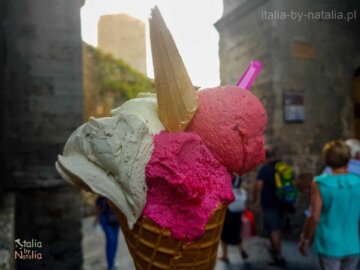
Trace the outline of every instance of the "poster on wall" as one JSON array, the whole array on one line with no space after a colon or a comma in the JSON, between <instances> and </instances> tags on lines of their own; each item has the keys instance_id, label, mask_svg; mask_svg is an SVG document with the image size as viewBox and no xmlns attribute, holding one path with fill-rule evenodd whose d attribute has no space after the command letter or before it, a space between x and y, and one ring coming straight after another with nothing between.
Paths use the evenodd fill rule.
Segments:
<instances>
[{"instance_id":1,"label":"poster on wall","mask_svg":"<svg viewBox=\"0 0 360 270\"><path fill-rule=\"evenodd\" d=\"M304 101L304 96L302 92L286 92L284 93L283 94L283 111L284 121L290 123L300 123L304 122L305 118Z\"/></svg>"}]
</instances>

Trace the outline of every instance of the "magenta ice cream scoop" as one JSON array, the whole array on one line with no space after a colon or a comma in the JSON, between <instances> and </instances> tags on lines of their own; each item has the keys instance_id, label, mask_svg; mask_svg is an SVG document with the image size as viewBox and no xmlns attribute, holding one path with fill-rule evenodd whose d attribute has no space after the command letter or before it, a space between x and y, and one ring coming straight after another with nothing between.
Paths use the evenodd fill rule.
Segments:
<instances>
[{"instance_id":1,"label":"magenta ice cream scoop","mask_svg":"<svg viewBox=\"0 0 360 270\"><path fill-rule=\"evenodd\" d=\"M154 150L149 162L146 167L146 181L148 188L147 199L143 214L148 217L162 227L170 230L173 238L191 241L204 234L205 226L214 210L221 205L225 206L234 200L231 185L231 175L224 166L219 163L198 135L192 133L186 132L171 133L167 132L162 132L154 137Z\"/></svg>"}]
</instances>

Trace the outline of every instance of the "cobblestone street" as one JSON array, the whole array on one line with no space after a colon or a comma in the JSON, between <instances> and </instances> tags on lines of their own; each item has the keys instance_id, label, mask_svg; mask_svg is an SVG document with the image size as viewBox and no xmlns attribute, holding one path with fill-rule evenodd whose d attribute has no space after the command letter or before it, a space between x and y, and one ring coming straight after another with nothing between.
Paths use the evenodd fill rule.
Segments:
<instances>
[{"instance_id":1,"label":"cobblestone street","mask_svg":"<svg viewBox=\"0 0 360 270\"><path fill-rule=\"evenodd\" d=\"M258 237L254 237L244 242L250 258L245 262L243 262L239 255L236 247L229 247L230 264L226 264L218 260L215 270L270 270L279 269L274 267L269 267L266 263L270 260L270 256L267 251L268 247L266 239ZM96 228L92 226L93 217L90 217L83 220L83 245L84 263L83 270L105 270L105 250L104 237L100 227ZM284 241L283 250L284 255L287 260L287 270L316 270L316 259L314 255L303 257L298 253L295 242ZM126 244L122 235L119 235L119 247L117 255L117 260L118 270L134 270L132 259L127 249Z\"/></svg>"}]
</instances>

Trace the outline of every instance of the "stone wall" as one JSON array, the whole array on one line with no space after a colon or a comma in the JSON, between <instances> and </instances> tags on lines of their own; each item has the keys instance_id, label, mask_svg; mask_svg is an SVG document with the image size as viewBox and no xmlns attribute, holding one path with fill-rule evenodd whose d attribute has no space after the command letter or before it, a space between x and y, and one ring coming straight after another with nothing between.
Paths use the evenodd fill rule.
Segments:
<instances>
[{"instance_id":1,"label":"stone wall","mask_svg":"<svg viewBox=\"0 0 360 270\"><path fill-rule=\"evenodd\" d=\"M73 186L68 185L60 187L41 189L27 189L17 193L16 202L16 237L14 238L29 241L33 239L41 243L41 248L30 250L35 250L41 255L41 259L16 259L17 269L32 270L44 269L45 270L58 270L71 269L76 270L81 269L82 263L82 254L81 245L82 237L81 233L83 200L79 192Z\"/></svg>"},{"instance_id":2,"label":"stone wall","mask_svg":"<svg viewBox=\"0 0 360 270\"><path fill-rule=\"evenodd\" d=\"M343 21L289 20L265 20L262 15L264 11L280 11L289 12L293 10L300 12L319 10L329 11L334 10L353 10L354 6L344 4L340 5L334 2L312 2L300 3L296 1L270 0L252 0L237 6L215 24L220 34L220 75L222 84L232 84L236 82L251 60L258 59L263 62L264 68L252 89L255 94L262 100L266 108L268 116L267 139L281 145L286 159L293 164L298 172L310 171L316 173L321 170L322 164L319 158L322 145L329 140L339 138L347 138L353 136L353 114L351 98L351 91L352 77L356 67L360 52L359 46L360 38L356 31L360 26L360 19L350 22ZM284 122L282 94L286 92L298 92L304 94L305 121L301 123L290 123ZM315 57L311 59L299 58L294 55L293 50L297 42L308 44L315 49ZM353 0L346 3L354 3ZM225 6L228 1L224 0Z\"/></svg>"},{"instance_id":3,"label":"stone wall","mask_svg":"<svg viewBox=\"0 0 360 270\"><path fill-rule=\"evenodd\" d=\"M289 157L295 156L294 162L298 170L308 170L318 174L323 165L319 158L321 149L324 143L330 140L341 138L354 137L353 114L353 106L351 98L351 87L356 64L354 60L360 53L358 29L360 28L360 18L356 21L348 22L339 20L323 21L304 20L300 22L290 19L274 28L275 30L273 56L280 64L274 64L274 91L279 97L283 91L292 92L304 92L305 120L303 124L287 124L283 122L282 115L278 115L274 122L270 123L274 128L274 132L284 146ZM314 10L321 10L330 12L334 10L343 10L347 12L356 6L343 7L335 2L328 4L309 1L305 6L296 1L284 2L282 7L285 11L296 10L306 12ZM316 50L314 59L303 59L294 57L293 47L296 42L310 44ZM282 101L278 99L276 107L280 108ZM343 1L349 3L354 1Z\"/></svg>"},{"instance_id":4,"label":"stone wall","mask_svg":"<svg viewBox=\"0 0 360 270\"><path fill-rule=\"evenodd\" d=\"M322 171L323 165L320 156L323 143L333 139L354 137L354 126L353 105L351 94L354 72L360 65L360 37L357 32L360 27L360 18L348 22L344 20L317 20L265 19L264 12L282 11L288 14L292 11L299 12L319 11L330 12L334 10L347 12L360 9L360 3L353 1L312 1L276 0L256 0L240 1L224 0L224 15L215 25L220 35L220 75L222 84L235 84L251 60L257 59L263 61L264 67L251 90L263 103L267 111L268 121L266 132L266 141L279 145L283 153L283 158L293 166L297 174L306 173L318 174ZM283 102L283 93L298 93L303 94L304 100L305 120L301 123L290 123L284 121ZM308 201L305 194L300 195L298 205L300 210L291 217L291 223L294 233L299 233L304 219L303 210ZM245 176L245 184L250 194L257 175L253 172Z\"/></svg>"},{"instance_id":5,"label":"stone wall","mask_svg":"<svg viewBox=\"0 0 360 270\"><path fill-rule=\"evenodd\" d=\"M132 67L144 74L147 74L146 61L145 27L145 23L126 14L115 14L111 15L102 15L98 24L98 48L102 50L106 53L110 53L117 58L122 59Z\"/></svg>"},{"instance_id":6,"label":"stone wall","mask_svg":"<svg viewBox=\"0 0 360 270\"><path fill-rule=\"evenodd\" d=\"M0 270L6 270L13 269L14 265L13 255L14 245L14 217L15 201L15 197L13 193L7 193L0 193Z\"/></svg>"},{"instance_id":7,"label":"stone wall","mask_svg":"<svg viewBox=\"0 0 360 270\"><path fill-rule=\"evenodd\" d=\"M0 26L0 85L1 89L0 94L0 127L4 127L5 116L4 115L4 102L5 94L3 90L5 83L5 72L6 60L5 39L4 24L2 23ZM4 0L0 0L0 22L4 21L5 13L5 7L6 1ZM5 161L5 155L4 151L0 151L0 171L4 171ZM0 149L4 149L5 142L4 139L4 133L0 131ZM1 192L1 187L2 185L0 183L0 190Z\"/></svg>"},{"instance_id":8,"label":"stone wall","mask_svg":"<svg viewBox=\"0 0 360 270\"><path fill-rule=\"evenodd\" d=\"M77 126L81 124L82 118L82 84L80 18L79 13L80 1L54 1L50 3L46 1L34 0L32 1L7 1L7 6L5 22L6 27L7 81L5 95L5 110L6 144L5 151L10 162L7 170L12 172L12 182L19 181L21 186L29 185L33 186L35 181L48 186L50 181L56 182L57 175L53 166L58 154L62 151L64 141Z\"/></svg>"},{"instance_id":9,"label":"stone wall","mask_svg":"<svg viewBox=\"0 0 360 270\"><path fill-rule=\"evenodd\" d=\"M0 8L1 22L4 32L0 31L1 38L0 47L1 57L1 75L4 79L1 83L1 117L2 121L1 142L3 146L1 153L6 162L1 171L1 198L6 200L0 204L0 223L7 222L1 229L16 227L13 235L6 239L0 238L0 248L4 248L4 243L14 244L14 238L28 241L32 239L42 242L44 257L39 261L32 259L16 260L17 269L80 269L82 261L81 250L81 227L82 211L78 202L80 195L60 178L54 167L54 163L66 140L73 130L82 123L83 106L82 97L82 71L80 23L80 11L81 1L66 1L60 0L50 1L36 0L22 1L2 0ZM15 214L15 221L11 218L14 213L14 206L10 192L14 192L16 209ZM8 246L12 259L14 255L12 248Z\"/></svg>"},{"instance_id":10,"label":"stone wall","mask_svg":"<svg viewBox=\"0 0 360 270\"><path fill-rule=\"evenodd\" d=\"M6 154L3 150L6 144L4 131L5 121L5 117L4 113L5 107L5 93L4 89L5 85L6 65L7 55L6 57L5 34L5 24L3 23L5 18L5 12L7 5L6 0L0 0L0 23L1 21L0 30L0 90L0 125L2 129L0 133L0 170L1 174L0 187L0 270L7 270L14 269L13 251L14 227L14 221L15 199L14 193L5 190L4 175L6 159Z\"/></svg>"}]
</instances>

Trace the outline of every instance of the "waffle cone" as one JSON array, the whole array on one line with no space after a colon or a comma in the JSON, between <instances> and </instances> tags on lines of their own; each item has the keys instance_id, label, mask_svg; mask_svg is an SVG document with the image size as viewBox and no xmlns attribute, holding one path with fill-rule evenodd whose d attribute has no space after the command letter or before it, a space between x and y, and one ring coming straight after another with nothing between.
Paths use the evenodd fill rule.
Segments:
<instances>
[{"instance_id":1,"label":"waffle cone","mask_svg":"<svg viewBox=\"0 0 360 270\"><path fill-rule=\"evenodd\" d=\"M218 207L212 215L207 224L203 236L190 243L175 239L171 235L170 231L159 226L146 217L141 217L136 223L132 230L129 229L125 218L117 208L116 210L120 223L121 228L131 255L134 261L134 264L137 270L173 270L177 269L190 270L210 270L214 268L216 262L218 246L223 225L226 209L225 207Z\"/></svg>"},{"instance_id":2,"label":"waffle cone","mask_svg":"<svg viewBox=\"0 0 360 270\"><path fill-rule=\"evenodd\" d=\"M159 9L156 6L152 11L152 16L149 20L150 30L150 37L155 79L155 85L157 96L159 117L165 128L169 131L183 131L190 122L197 110L199 106L197 94L173 39L160 13Z\"/></svg>"}]
</instances>

